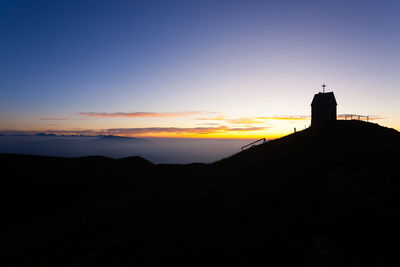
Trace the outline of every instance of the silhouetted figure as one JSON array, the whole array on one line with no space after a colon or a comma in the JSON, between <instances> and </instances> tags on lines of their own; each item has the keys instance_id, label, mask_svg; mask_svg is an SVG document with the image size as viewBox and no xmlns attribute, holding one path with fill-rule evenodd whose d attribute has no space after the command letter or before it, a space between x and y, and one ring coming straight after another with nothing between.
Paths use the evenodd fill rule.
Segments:
<instances>
[{"instance_id":1,"label":"silhouetted figure","mask_svg":"<svg viewBox=\"0 0 400 267\"><path fill-rule=\"evenodd\" d=\"M322 84L323 92L319 92L318 94L315 94L311 104L312 115L311 122L311 126L322 126L336 121L337 113L336 106L337 108L337 103L335 99L334 93L332 92L325 93L325 89L326 85Z\"/></svg>"}]
</instances>

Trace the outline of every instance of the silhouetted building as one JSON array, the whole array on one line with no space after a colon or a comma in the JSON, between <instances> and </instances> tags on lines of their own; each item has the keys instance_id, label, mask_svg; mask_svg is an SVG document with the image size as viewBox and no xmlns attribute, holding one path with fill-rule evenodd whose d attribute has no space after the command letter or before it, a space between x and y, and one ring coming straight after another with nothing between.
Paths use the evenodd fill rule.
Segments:
<instances>
[{"instance_id":1,"label":"silhouetted building","mask_svg":"<svg viewBox=\"0 0 400 267\"><path fill-rule=\"evenodd\" d=\"M337 117L337 103L333 92L327 92L329 93L321 92L317 93L319 94L315 94L311 104L311 126L320 126L328 124L336 121ZM323 84L324 92L326 86Z\"/></svg>"}]
</instances>

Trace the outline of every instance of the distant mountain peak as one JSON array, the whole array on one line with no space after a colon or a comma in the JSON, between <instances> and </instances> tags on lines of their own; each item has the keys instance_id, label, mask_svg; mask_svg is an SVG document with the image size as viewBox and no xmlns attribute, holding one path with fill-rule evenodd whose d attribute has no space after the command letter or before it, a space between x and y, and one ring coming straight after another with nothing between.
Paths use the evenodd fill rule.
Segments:
<instances>
[{"instance_id":1,"label":"distant mountain peak","mask_svg":"<svg viewBox=\"0 0 400 267\"><path fill-rule=\"evenodd\" d=\"M110 139L118 140L138 140L141 138L129 137L123 136L107 135L100 135L97 137L99 137L102 139L112 140Z\"/></svg>"}]
</instances>

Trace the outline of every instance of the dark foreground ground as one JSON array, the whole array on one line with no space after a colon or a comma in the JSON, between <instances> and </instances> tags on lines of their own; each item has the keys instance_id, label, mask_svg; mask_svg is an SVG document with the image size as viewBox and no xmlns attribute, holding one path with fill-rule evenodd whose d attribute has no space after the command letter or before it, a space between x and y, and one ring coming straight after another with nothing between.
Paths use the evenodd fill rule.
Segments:
<instances>
[{"instance_id":1,"label":"dark foreground ground","mask_svg":"<svg viewBox=\"0 0 400 267\"><path fill-rule=\"evenodd\" d=\"M2 235L7 248L6 266L156 266L169 263L191 265L262 262L266 266L400 266L400 173L400 132L374 124L357 121L339 121L328 129L309 129L253 148L213 164L155 165L139 157L115 160L101 157L68 158L41 157L18 155L0 155L2 173L3 221L7 224Z\"/></svg>"}]
</instances>

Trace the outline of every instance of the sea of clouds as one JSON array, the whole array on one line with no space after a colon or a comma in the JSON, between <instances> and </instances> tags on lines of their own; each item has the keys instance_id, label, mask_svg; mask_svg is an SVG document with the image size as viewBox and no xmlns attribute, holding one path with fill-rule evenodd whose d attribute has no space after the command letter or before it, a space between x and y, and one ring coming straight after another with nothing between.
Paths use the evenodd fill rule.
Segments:
<instances>
[{"instance_id":1,"label":"sea of clouds","mask_svg":"<svg viewBox=\"0 0 400 267\"><path fill-rule=\"evenodd\" d=\"M72 136L0 136L0 153L13 153L52 156L71 157L94 156L104 156L114 158L120 158L134 156L140 156L154 163L186 163L199 162L210 163L232 155L240 151L241 147L253 141L252 139L194 139L172 138L129 138L107 137L98 136L94 137Z\"/></svg>"}]
</instances>

